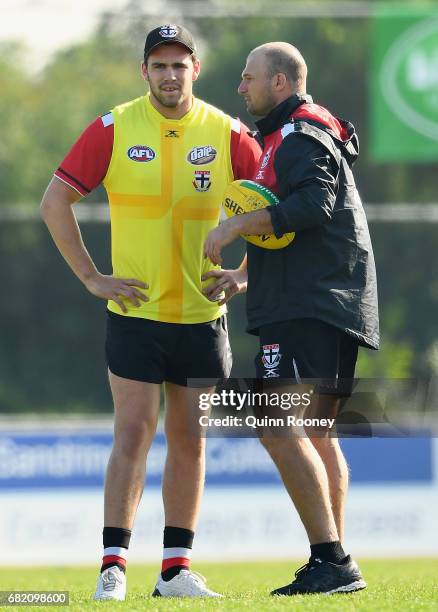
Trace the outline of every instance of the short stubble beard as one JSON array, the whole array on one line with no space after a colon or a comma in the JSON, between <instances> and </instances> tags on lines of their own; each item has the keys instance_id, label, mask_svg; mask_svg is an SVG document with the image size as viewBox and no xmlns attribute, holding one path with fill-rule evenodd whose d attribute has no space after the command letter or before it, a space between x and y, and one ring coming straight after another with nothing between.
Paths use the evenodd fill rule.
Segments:
<instances>
[{"instance_id":1,"label":"short stubble beard","mask_svg":"<svg viewBox=\"0 0 438 612\"><path fill-rule=\"evenodd\" d=\"M169 108L175 108L179 106L183 100L183 96L181 90L179 90L180 95L179 98L172 100L166 99L161 93L159 88L156 88L149 82L150 91L154 98L163 106Z\"/></svg>"},{"instance_id":2,"label":"short stubble beard","mask_svg":"<svg viewBox=\"0 0 438 612\"><path fill-rule=\"evenodd\" d=\"M257 108L251 105L251 101L248 105L248 110L251 115L258 117L263 117L269 114L274 107L277 106L277 102L275 98L272 94L267 94L267 95L263 102L263 106Z\"/></svg>"}]
</instances>

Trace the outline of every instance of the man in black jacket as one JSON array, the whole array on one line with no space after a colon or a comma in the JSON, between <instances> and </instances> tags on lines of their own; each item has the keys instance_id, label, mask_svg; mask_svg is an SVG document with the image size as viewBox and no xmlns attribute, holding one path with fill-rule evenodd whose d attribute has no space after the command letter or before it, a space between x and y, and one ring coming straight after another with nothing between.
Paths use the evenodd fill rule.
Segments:
<instances>
[{"instance_id":1,"label":"man in black jacket","mask_svg":"<svg viewBox=\"0 0 438 612\"><path fill-rule=\"evenodd\" d=\"M248 331L260 336L260 351L256 359L257 376L272 380L276 378L317 379L311 416L336 417L341 399L350 395L359 345L377 350L379 342L376 273L367 222L351 169L358 154L358 140L352 125L331 115L328 110L315 104L306 92L307 67L299 50L286 43L269 43L253 50L248 57L239 90L252 114L263 118L257 122L263 153L254 180L275 192L281 198L278 205L228 219L208 235L204 253L215 263L221 263L221 249L242 234L275 234L278 239L287 232L295 232L294 241L282 250L269 250L248 244L248 270L247 301ZM306 437L298 433L285 437L260 438L277 466L308 534L312 557L291 583L272 592L277 595L317 592L331 593L360 590L366 585L356 564L342 549L345 497L348 485L348 469L337 439L327 431L323 435ZM245 289L244 283L236 284L234 271L214 272L217 281L209 289L209 298L214 299L224 290L227 298Z\"/></svg>"}]
</instances>

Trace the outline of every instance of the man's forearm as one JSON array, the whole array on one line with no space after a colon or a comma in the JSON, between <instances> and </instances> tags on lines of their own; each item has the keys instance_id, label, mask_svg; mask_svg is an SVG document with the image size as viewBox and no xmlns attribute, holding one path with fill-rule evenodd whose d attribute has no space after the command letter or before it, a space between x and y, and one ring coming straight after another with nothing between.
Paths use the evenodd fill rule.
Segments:
<instances>
[{"instance_id":1,"label":"man's forearm","mask_svg":"<svg viewBox=\"0 0 438 612\"><path fill-rule=\"evenodd\" d=\"M240 234L254 235L265 234L272 234L274 230L272 225L270 213L264 209L235 216L231 220L233 223L236 231Z\"/></svg>"},{"instance_id":2,"label":"man's forearm","mask_svg":"<svg viewBox=\"0 0 438 612\"><path fill-rule=\"evenodd\" d=\"M222 265L221 251L223 247L231 243L238 238L239 234L256 235L273 233L273 228L269 212L265 210L258 210L253 212L241 214L227 219L217 227L209 232L204 245L204 256L209 258L215 264ZM243 259L239 270L246 273L246 258Z\"/></svg>"}]
</instances>

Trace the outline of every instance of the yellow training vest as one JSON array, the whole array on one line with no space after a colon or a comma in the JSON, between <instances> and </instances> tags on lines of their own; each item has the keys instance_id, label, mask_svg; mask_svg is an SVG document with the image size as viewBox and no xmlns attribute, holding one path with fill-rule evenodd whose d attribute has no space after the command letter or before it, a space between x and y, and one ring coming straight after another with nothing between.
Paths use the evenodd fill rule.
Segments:
<instances>
[{"instance_id":1,"label":"yellow training vest","mask_svg":"<svg viewBox=\"0 0 438 612\"><path fill-rule=\"evenodd\" d=\"M203 255L203 245L208 232L218 224L222 197L225 188L233 179L230 155L231 118L216 108L195 98L191 110L180 120L165 119L152 105L148 95L116 107L112 112L114 121L114 143L111 161L103 183L108 193L111 218L113 275L117 277L134 278L147 282L149 301L137 308L125 299L128 316L173 323L199 323L216 319L225 312L225 308L209 301L202 293L201 275L215 267ZM123 314L115 302L109 300L108 309L118 314Z\"/></svg>"}]
</instances>

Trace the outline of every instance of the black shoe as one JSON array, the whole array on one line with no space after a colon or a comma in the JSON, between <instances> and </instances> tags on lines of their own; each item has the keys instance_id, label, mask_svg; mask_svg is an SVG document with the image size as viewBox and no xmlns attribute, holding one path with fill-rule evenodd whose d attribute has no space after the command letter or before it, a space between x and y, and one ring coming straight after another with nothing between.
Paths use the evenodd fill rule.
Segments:
<instances>
[{"instance_id":1,"label":"black shoe","mask_svg":"<svg viewBox=\"0 0 438 612\"><path fill-rule=\"evenodd\" d=\"M317 558L310 558L308 563L295 572L295 579L292 583L274 590L270 595L284 595L288 596L297 594L324 593L328 595L336 593L347 593L363 589L367 586L355 561L354 562L348 555L342 564L336 564L329 562L323 562Z\"/></svg>"}]
</instances>

